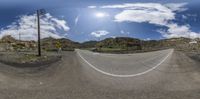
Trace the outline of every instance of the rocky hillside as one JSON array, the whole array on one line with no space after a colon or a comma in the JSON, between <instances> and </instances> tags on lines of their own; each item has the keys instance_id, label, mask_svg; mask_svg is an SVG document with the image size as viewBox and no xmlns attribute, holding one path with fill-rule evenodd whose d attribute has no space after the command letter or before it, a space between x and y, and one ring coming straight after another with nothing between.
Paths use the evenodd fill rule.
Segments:
<instances>
[{"instance_id":1,"label":"rocky hillside","mask_svg":"<svg viewBox=\"0 0 200 99\"><path fill-rule=\"evenodd\" d=\"M49 37L50 38L45 38L41 40L41 44L43 49L46 50L58 50L56 49L61 48L64 50L74 50L74 48L85 48L102 49L111 50L109 49L124 50L128 50L132 51L139 50L144 50L148 51L151 50L155 50L169 48L174 48L178 50L189 51L200 51L200 39L196 39L194 40L187 38L182 38L184 37L179 38L175 38L158 40L152 40L146 41L135 38L125 37L107 38L101 41L89 41L81 43L75 42L66 38L56 39ZM9 50L28 49L33 49L31 50L37 49L37 42L33 41L21 41L17 40L10 36L6 36L1 39L0 40L0 49L3 50Z\"/></svg>"},{"instance_id":2,"label":"rocky hillside","mask_svg":"<svg viewBox=\"0 0 200 99\"><path fill-rule=\"evenodd\" d=\"M180 37L180 38L163 39L161 40L152 40L146 41L134 38L126 37L119 37L115 38L108 38L98 42L93 43L86 43L92 45L88 45L86 46L91 46L97 48L97 49L104 48L120 49L125 50L156 50L168 48L174 48L178 50L186 50L184 51L193 50L200 50L200 39L196 39L194 40L187 38ZM94 44L96 43L96 45Z\"/></svg>"},{"instance_id":3,"label":"rocky hillside","mask_svg":"<svg viewBox=\"0 0 200 99\"><path fill-rule=\"evenodd\" d=\"M56 39L49 37L50 38L45 38L41 40L42 44L41 44L43 49L46 50L57 50L58 48L62 48L62 50L74 50L72 49L77 48L81 45L77 42L75 42L65 38L57 39Z\"/></svg>"},{"instance_id":4,"label":"rocky hillside","mask_svg":"<svg viewBox=\"0 0 200 99\"><path fill-rule=\"evenodd\" d=\"M108 38L97 43L96 46L96 47L101 48L119 48L124 49L131 48L136 50L140 50L141 48L141 40L135 38L123 37L117 37L115 38Z\"/></svg>"},{"instance_id":5,"label":"rocky hillside","mask_svg":"<svg viewBox=\"0 0 200 99\"><path fill-rule=\"evenodd\" d=\"M16 42L18 41L11 36L9 35L7 36L5 36L1 38L0 42L3 43L11 43Z\"/></svg>"},{"instance_id":6,"label":"rocky hillside","mask_svg":"<svg viewBox=\"0 0 200 99\"><path fill-rule=\"evenodd\" d=\"M11 36L9 35L5 36L4 37L0 39L0 51L14 51L22 49L25 50L35 50L36 48L36 42L34 41L23 41L17 40Z\"/></svg>"},{"instance_id":7,"label":"rocky hillside","mask_svg":"<svg viewBox=\"0 0 200 99\"><path fill-rule=\"evenodd\" d=\"M193 40L188 38L184 38L183 37L179 38L175 38L167 39L159 40L155 41L157 40L145 41L143 43L143 48L149 49L154 48L174 48L178 50L186 50L184 51L191 50L200 50L200 40L198 39Z\"/></svg>"},{"instance_id":8,"label":"rocky hillside","mask_svg":"<svg viewBox=\"0 0 200 99\"><path fill-rule=\"evenodd\" d=\"M99 41L87 41L85 42L84 42L80 44L80 48L95 48L98 42Z\"/></svg>"}]
</instances>

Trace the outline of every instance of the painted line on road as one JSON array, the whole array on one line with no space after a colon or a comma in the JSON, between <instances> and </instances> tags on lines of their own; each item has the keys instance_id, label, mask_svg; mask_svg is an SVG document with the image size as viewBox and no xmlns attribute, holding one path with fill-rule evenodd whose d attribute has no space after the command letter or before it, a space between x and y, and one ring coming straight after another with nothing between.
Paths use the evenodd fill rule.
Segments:
<instances>
[{"instance_id":1,"label":"painted line on road","mask_svg":"<svg viewBox=\"0 0 200 99\"><path fill-rule=\"evenodd\" d=\"M172 50L165 58L156 65L150 69L146 71L140 73L128 75L121 75L109 73L101 70L97 68L86 60L79 52L80 51L76 51L80 58L83 60L91 67L95 70L105 75L116 77L124 77L122 78L129 77L133 77L142 75L154 70L155 69L159 66L172 54L174 50Z\"/></svg>"}]
</instances>

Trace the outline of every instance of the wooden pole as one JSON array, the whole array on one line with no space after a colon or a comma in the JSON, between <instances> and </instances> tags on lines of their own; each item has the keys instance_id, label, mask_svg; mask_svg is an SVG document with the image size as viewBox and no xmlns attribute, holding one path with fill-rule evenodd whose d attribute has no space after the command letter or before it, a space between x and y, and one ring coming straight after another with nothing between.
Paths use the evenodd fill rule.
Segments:
<instances>
[{"instance_id":1,"label":"wooden pole","mask_svg":"<svg viewBox=\"0 0 200 99\"><path fill-rule=\"evenodd\" d=\"M38 56L41 56L41 50L40 37L40 10L37 10L37 16L38 30Z\"/></svg>"}]
</instances>

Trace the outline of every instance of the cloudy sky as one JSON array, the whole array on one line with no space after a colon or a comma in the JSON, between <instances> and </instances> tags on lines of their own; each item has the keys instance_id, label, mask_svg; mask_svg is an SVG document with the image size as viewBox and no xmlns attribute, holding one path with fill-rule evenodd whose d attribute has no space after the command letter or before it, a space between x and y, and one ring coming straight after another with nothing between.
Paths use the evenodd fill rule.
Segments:
<instances>
[{"instance_id":1,"label":"cloudy sky","mask_svg":"<svg viewBox=\"0 0 200 99\"><path fill-rule=\"evenodd\" d=\"M6 35L10 35L18 39L20 36L22 40L37 40L37 24L36 13L35 13L37 9L45 9L46 13L40 16L41 18L41 30L42 38L48 37L61 38L65 37L75 41L81 42L91 40L99 40L110 37L131 37L143 39L145 40L170 38L177 37L181 37L200 38L200 28L199 30L200 22L200 1L196 0L36 0L32 1L22 0L0 0L0 38Z\"/></svg>"}]
</instances>

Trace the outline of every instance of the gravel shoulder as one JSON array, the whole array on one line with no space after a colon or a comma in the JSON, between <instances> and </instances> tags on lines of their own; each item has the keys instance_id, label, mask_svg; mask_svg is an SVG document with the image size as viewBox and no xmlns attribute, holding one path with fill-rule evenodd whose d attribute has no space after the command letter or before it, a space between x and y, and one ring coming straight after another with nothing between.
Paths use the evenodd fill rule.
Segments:
<instances>
[{"instance_id":1,"label":"gravel shoulder","mask_svg":"<svg viewBox=\"0 0 200 99\"><path fill-rule=\"evenodd\" d=\"M200 64L200 53L198 52L185 52L185 54L194 60L198 61Z\"/></svg>"},{"instance_id":2,"label":"gravel shoulder","mask_svg":"<svg viewBox=\"0 0 200 99\"><path fill-rule=\"evenodd\" d=\"M56 53L50 53L52 52L45 53L40 57L38 57L36 53L26 52L0 52L0 62L4 64L16 67L19 67L23 68L28 67L38 67L43 66L54 63L60 61L62 57L60 57L62 56Z\"/></svg>"}]
</instances>

